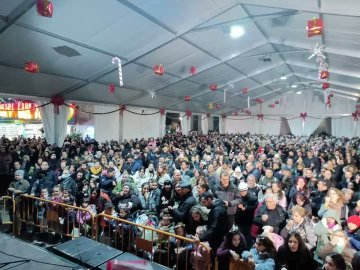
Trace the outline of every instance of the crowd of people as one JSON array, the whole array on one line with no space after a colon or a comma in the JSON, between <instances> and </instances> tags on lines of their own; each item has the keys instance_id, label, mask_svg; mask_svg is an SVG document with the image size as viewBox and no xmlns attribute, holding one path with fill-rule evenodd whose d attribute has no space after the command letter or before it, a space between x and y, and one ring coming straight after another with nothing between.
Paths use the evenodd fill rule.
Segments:
<instances>
[{"instance_id":1,"label":"crowd of people","mask_svg":"<svg viewBox=\"0 0 360 270\"><path fill-rule=\"evenodd\" d=\"M168 134L161 138L139 139L99 143L93 140L72 140L68 137L62 146L48 145L44 139L32 139L18 138L11 140L4 137L0 138L0 164L1 194L17 196L24 193L37 197L87 208L96 213L103 213L129 220L139 211L151 213L158 221L155 227L192 239L197 243L204 243L210 247L212 265L219 264L223 270L229 269L230 262L247 262L259 270L278 270L317 269L321 267L328 270L360 269L360 205L360 138L337 138L329 136L278 136L242 134L224 134L212 133L205 135L194 132L186 136L179 134ZM174 248L173 252L179 254L193 254L196 247L181 242L181 248ZM87 217L77 213L74 218L86 224ZM106 227L110 221L104 220L100 226ZM195 253L206 257L204 250Z\"/></svg>"}]
</instances>

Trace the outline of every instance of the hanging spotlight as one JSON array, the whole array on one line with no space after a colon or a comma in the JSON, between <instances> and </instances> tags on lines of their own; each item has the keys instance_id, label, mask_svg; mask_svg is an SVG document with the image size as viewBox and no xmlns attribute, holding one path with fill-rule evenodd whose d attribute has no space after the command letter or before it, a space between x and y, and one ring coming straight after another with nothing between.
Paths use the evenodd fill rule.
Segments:
<instances>
[{"instance_id":1,"label":"hanging spotlight","mask_svg":"<svg viewBox=\"0 0 360 270\"><path fill-rule=\"evenodd\" d=\"M244 35L245 31L243 27L238 25L233 25L235 26L231 26L230 31L230 36L233 38L238 38Z\"/></svg>"},{"instance_id":2,"label":"hanging spotlight","mask_svg":"<svg viewBox=\"0 0 360 270\"><path fill-rule=\"evenodd\" d=\"M287 76L283 74L280 78L280 80L286 80L287 78Z\"/></svg>"},{"instance_id":3,"label":"hanging spotlight","mask_svg":"<svg viewBox=\"0 0 360 270\"><path fill-rule=\"evenodd\" d=\"M297 95L301 95L302 93L302 91L297 91L296 93Z\"/></svg>"},{"instance_id":4,"label":"hanging spotlight","mask_svg":"<svg viewBox=\"0 0 360 270\"><path fill-rule=\"evenodd\" d=\"M291 88L295 88L294 89L298 87L296 84L292 84L291 87Z\"/></svg>"}]
</instances>

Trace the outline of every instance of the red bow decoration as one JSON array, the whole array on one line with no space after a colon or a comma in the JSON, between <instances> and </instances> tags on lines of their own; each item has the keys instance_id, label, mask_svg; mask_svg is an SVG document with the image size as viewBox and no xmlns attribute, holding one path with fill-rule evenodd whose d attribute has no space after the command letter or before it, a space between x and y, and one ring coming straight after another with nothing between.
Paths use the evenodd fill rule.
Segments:
<instances>
[{"instance_id":1,"label":"red bow decoration","mask_svg":"<svg viewBox=\"0 0 360 270\"><path fill-rule=\"evenodd\" d=\"M109 92L110 94L114 94L115 90L115 85L114 84L110 84L108 88L109 88Z\"/></svg>"},{"instance_id":2,"label":"red bow decoration","mask_svg":"<svg viewBox=\"0 0 360 270\"><path fill-rule=\"evenodd\" d=\"M126 105L121 105L120 108L120 115L122 116L124 111L126 110Z\"/></svg>"},{"instance_id":3,"label":"red bow decoration","mask_svg":"<svg viewBox=\"0 0 360 270\"><path fill-rule=\"evenodd\" d=\"M221 105L220 104L216 104L215 107L217 109L221 109Z\"/></svg>"},{"instance_id":4,"label":"red bow decoration","mask_svg":"<svg viewBox=\"0 0 360 270\"><path fill-rule=\"evenodd\" d=\"M225 113L221 115L221 116L224 120L227 116Z\"/></svg>"},{"instance_id":5,"label":"red bow decoration","mask_svg":"<svg viewBox=\"0 0 360 270\"><path fill-rule=\"evenodd\" d=\"M305 121L307 116L307 112L303 112L305 113L300 113L300 117Z\"/></svg>"},{"instance_id":6,"label":"red bow decoration","mask_svg":"<svg viewBox=\"0 0 360 270\"><path fill-rule=\"evenodd\" d=\"M209 89L212 91L216 91L217 89L217 84L210 84Z\"/></svg>"},{"instance_id":7,"label":"red bow decoration","mask_svg":"<svg viewBox=\"0 0 360 270\"><path fill-rule=\"evenodd\" d=\"M258 121L259 120L263 120L264 115L262 114L257 114Z\"/></svg>"},{"instance_id":8,"label":"red bow decoration","mask_svg":"<svg viewBox=\"0 0 360 270\"><path fill-rule=\"evenodd\" d=\"M188 110L187 109L186 114L188 121L189 119L192 115L192 112Z\"/></svg>"},{"instance_id":9,"label":"red bow decoration","mask_svg":"<svg viewBox=\"0 0 360 270\"><path fill-rule=\"evenodd\" d=\"M329 88L330 86L330 84L326 82L322 83L322 89L325 90Z\"/></svg>"},{"instance_id":10,"label":"red bow decoration","mask_svg":"<svg viewBox=\"0 0 360 270\"><path fill-rule=\"evenodd\" d=\"M277 105L281 104L280 103L279 99L278 101L277 99L274 103Z\"/></svg>"},{"instance_id":11,"label":"red bow decoration","mask_svg":"<svg viewBox=\"0 0 360 270\"><path fill-rule=\"evenodd\" d=\"M189 73L190 75L194 75L197 74L197 68L195 66L191 66L190 69Z\"/></svg>"},{"instance_id":12,"label":"red bow decoration","mask_svg":"<svg viewBox=\"0 0 360 270\"><path fill-rule=\"evenodd\" d=\"M236 111L231 114L234 116L238 116L239 115L237 111Z\"/></svg>"},{"instance_id":13,"label":"red bow decoration","mask_svg":"<svg viewBox=\"0 0 360 270\"><path fill-rule=\"evenodd\" d=\"M53 6L52 2L51 2L47 0L37 0L37 3L36 8L39 15L46 17L52 17L53 13Z\"/></svg>"},{"instance_id":14,"label":"red bow decoration","mask_svg":"<svg viewBox=\"0 0 360 270\"><path fill-rule=\"evenodd\" d=\"M352 116L354 121L358 121L358 117L359 113L358 115L357 111L356 111L352 113Z\"/></svg>"},{"instance_id":15,"label":"red bow decoration","mask_svg":"<svg viewBox=\"0 0 360 270\"><path fill-rule=\"evenodd\" d=\"M59 107L63 105L64 105L64 98L61 96L54 96L51 98L51 102L54 106L54 112L57 114L59 114Z\"/></svg>"},{"instance_id":16,"label":"red bow decoration","mask_svg":"<svg viewBox=\"0 0 360 270\"><path fill-rule=\"evenodd\" d=\"M155 65L153 69L154 73L157 75L162 76L164 73L164 68L162 64L158 64L160 65Z\"/></svg>"},{"instance_id":17,"label":"red bow decoration","mask_svg":"<svg viewBox=\"0 0 360 270\"><path fill-rule=\"evenodd\" d=\"M329 72L327 71L320 71L319 78L323 80L324 79L328 79L329 77Z\"/></svg>"},{"instance_id":18,"label":"red bow decoration","mask_svg":"<svg viewBox=\"0 0 360 270\"><path fill-rule=\"evenodd\" d=\"M308 37L311 37L317 35L321 35L323 30L323 23L322 19L318 18L313 18L313 19L308 21L307 23L307 27Z\"/></svg>"},{"instance_id":19,"label":"red bow decoration","mask_svg":"<svg viewBox=\"0 0 360 270\"><path fill-rule=\"evenodd\" d=\"M256 100L256 103L258 103L260 104L264 102L264 99L260 98L256 98L255 102Z\"/></svg>"},{"instance_id":20,"label":"red bow decoration","mask_svg":"<svg viewBox=\"0 0 360 270\"><path fill-rule=\"evenodd\" d=\"M185 102L186 101L190 101L191 100L191 96L187 96L189 95L185 96L184 97Z\"/></svg>"},{"instance_id":21,"label":"red bow decoration","mask_svg":"<svg viewBox=\"0 0 360 270\"><path fill-rule=\"evenodd\" d=\"M27 62L25 64L25 68L24 66L25 71L29 72L30 73L38 73L39 71L39 64L36 63L32 61Z\"/></svg>"},{"instance_id":22,"label":"red bow decoration","mask_svg":"<svg viewBox=\"0 0 360 270\"><path fill-rule=\"evenodd\" d=\"M210 113L207 113L206 116L208 119L210 117Z\"/></svg>"},{"instance_id":23,"label":"red bow decoration","mask_svg":"<svg viewBox=\"0 0 360 270\"><path fill-rule=\"evenodd\" d=\"M164 108L160 108L159 112L162 117L165 113L165 109Z\"/></svg>"},{"instance_id":24,"label":"red bow decoration","mask_svg":"<svg viewBox=\"0 0 360 270\"><path fill-rule=\"evenodd\" d=\"M247 94L248 92L248 88L243 88L242 91L243 94Z\"/></svg>"}]
</instances>

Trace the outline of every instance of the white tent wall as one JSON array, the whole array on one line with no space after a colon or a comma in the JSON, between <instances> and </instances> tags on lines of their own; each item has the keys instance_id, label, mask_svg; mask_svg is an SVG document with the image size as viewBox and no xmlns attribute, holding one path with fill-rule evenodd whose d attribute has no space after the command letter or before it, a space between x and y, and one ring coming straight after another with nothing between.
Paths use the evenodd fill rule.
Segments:
<instances>
[{"instance_id":1,"label":"white tent wall","mask_svg":"<svg viewBox=\"0 0 360 270\"><path fill-rule=\"evenodd\" d=\"M123 111L123 120L122 139L128 139L126 140L137 138L146 138L155 137L155 138L160 136L160 122L161 120L165 121L165 117L161 117L160 113L155 113L160 111L158 109L154 109L134 107L127 107L127 111ZM140 115L142 114L152 114L150 115Z\"/></svg>"},{"instance_id":2,"label":"white tent wall","mask_svg":"<svg viewBox=\"0 0 360 270\"><path fill-rule=\"evenodd\" d=\"M202 114L201 116L200 114L201 120L201 129L202 133L206 135L207 133L208 135L209 127L209 121L210 117L207 117L206 114Z\"/></svg>"},{"instance_id":3,"label":"white tent wall","mask_svg":"<svg viewBox=\"0 0 360 270\"><path fill-rule=\"evenodd\" d=\"M283 116L289 118L299 117L300 113L306 112L308 116L305 120L303 130L302 125L303 120L300 118L288 121L292 134L299 135L311 135L316 129L324 118L328 117L332 117L332 135L352 137L360 133L359 127L360 123L357 123L356 130L354 130L353 118L349 116L355 109L355 101L338 96L334 92L334 96L331 101L332 106L328 109L325 105L324 93L318 91L314 91L306 90L300 95L292 93L277 99L270 100L262 104L261 113L264 114L264 120L258 120L256 116L260 111L260 104L250 107L250 111L254 114L254 118L246 120L231 120L234 119L245 119L250 117L245 115L239 116L228 116L226 120L225 129L225 133L235 133L237 132L244 133L248 132L253 133L258 133L279 135L281 122L279 117ZM278 99L281 103L274 108L271 108L267 105L272 104ZM310 118L309 116L315 117L316 119Z\"/></svg>"},{"instance_id":4,"label":"white tent wall","mask_svg":"<svg viewBox=\"0 0 360 270\"><path fill-rule=\"evenodd\" d=\"M99 142L103 142L113 140L117 140L121 139L120 130L120 116L119 112L116 112L108 114L94 114L94 135L95 139ZM109 112L115 110L119 108L119 106L107 105L94 105L94 113L100 113Z\"/></svg>"}]
</instances>

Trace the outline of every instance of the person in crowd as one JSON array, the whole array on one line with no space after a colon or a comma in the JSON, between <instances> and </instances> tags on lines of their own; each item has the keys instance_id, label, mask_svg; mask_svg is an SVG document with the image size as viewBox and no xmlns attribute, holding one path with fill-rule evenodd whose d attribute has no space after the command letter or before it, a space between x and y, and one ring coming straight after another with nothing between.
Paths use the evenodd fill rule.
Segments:
<instances>
[{"instance_id":1,"label":"person in crowd","mask_svg":"<svg viewBox=\"0 0 360 270\"><path fill-rule=\"evenodd\" d=\"M311 250L316 247L317 238L314 233L312 221L308 218L306 210L302 207L297 205L291 208L292 215L291 213L291 219L287 222L286 226L282 229L280 235L285 239L291 232L295 232L299 234L303 240L308 250Z\"/></svg>"},{"instance_id":2,"label":"person in crowd","mask_svg":"<svg viewBox=\"0 0 360 270\"><path fill-rule=\"evenodd\" d=\"M335 188L330 188L325 198L325 202L322 204L320 209L318 213L319 217L322 217L324 213L330 209L335 210L338 216L339 216L340 220L346 220L348 216L349 210L346 204L345 203L345 199L343 193L339 190Z\"/></svg>"},{"instance_id":3,"label":"person in crowd","mask_svg":"<svg viewBox=\"0 0 360 270\"><path fill-rule=\"evenodd\" d=\"M306 214L310 217L312 216L312 212L311 203L308 197L302 193L300 192L296 193L295 193L291 199L290 203L288 207L288 211L287 212L290 217L292 213L291 212L292 208L297 205L304 208L306 212Z\"/></svg>"},{"instance_id":4,"label":"person in crowd","mask_svg":"<svg viewBox=\"0 0 360 270\"><path fill-rule=\"evenodd\" d=\"M360 252L356 252L353 257L351 264L352 268L352 270L359 270L360 268Z\"/></svg>"},{"instance_id":5,"label":"person in crowd","mask_svg":"<svg viewBox=\"0 0 360 270\"><path fill-rule=\"evenodd\" d=\"M218 249L216 254L218 259L218 265L220 265L222 270L228 270L229 268L230 260L238 260L240 259L242 254L247 248L245 238L239 231L235 230L234 231L230 231L225 237L224 241L223 241Z\"/></svg>"},{"instance_id":6,"label":"person in crowd","mask_svg":"<svg viewBox=\"0 0 360 270\"><path fill-rule=\"evenodd\" d=\"M300 234L294 231L289 233L286 238L284 245L279 248L275 261L276 265L275 269L278 270L286 269L287 270L305 270L303 269L312 270L317 270L317 263L313 259L311 254L308 248L305 244Z\"/></svg>"},{"instance_id":7,"label":"person in crowd","mask_svg":"<svg viewBox=\"0 0 360 270\"><path fill-rule=\"evenodd\" d=\"M268 237L261 235L256 238L255 244L253 248L248 251L244 251L242 254L242 258L244 261L253 263L255 266L255 270L274 270L275 268L275 264L276 250L273 244L273 243Z\"/></svg>"},{"instance_id":8,"label":"person in crowd","mask_svg":"<svg viewBox=\"0 0 360 270\"><path fill-rule=\"evenodd\" d=\"M264 226L268 225L273 227L274 234L275 233L279 233L284 226L287 217L287 213L285 211L282 207L278 205L278 199L277 195L272 193L273 194L266 194L264 198L265 205L261 206L258 212L255 216L254 221L255 224L260 226Z\"/></svg>"},{"instance_id":9,"label":"person in crowd","mask_svg":"<svg viewBox=\"0 0 360 270\"><path fill-rule=\"evenodd\" d=\"M316 190L311 194L310 195L311 201L312 213L314 216L318 216L318 213L321 207L324 203L325 202L325 198L331 186L331 182L329 181L323 180L319 180L317 184L317 190Z\"/></svg>"}]
</instances>

